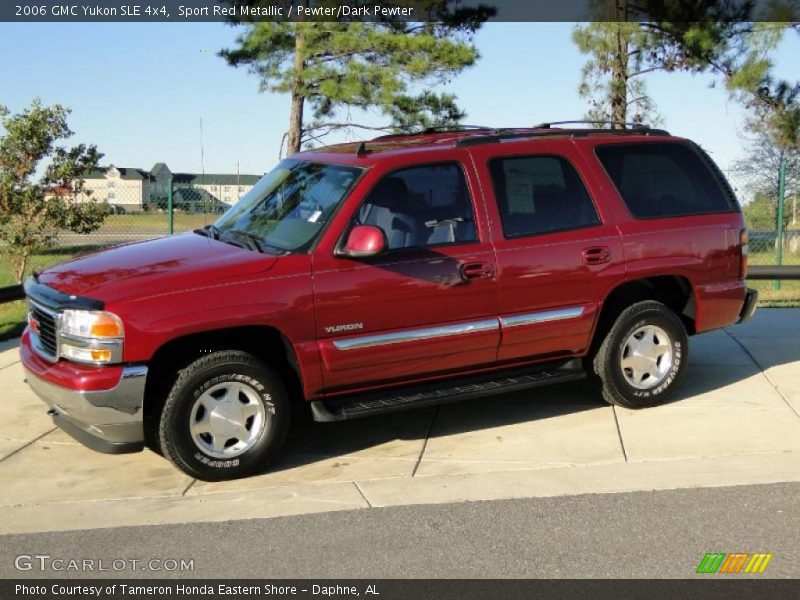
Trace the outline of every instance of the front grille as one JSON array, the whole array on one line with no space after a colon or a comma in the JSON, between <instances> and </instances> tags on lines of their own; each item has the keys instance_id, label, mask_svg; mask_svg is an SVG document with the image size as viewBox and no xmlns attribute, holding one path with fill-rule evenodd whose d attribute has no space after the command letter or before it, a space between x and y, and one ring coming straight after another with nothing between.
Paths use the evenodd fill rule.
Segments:
<instances>
[{"instance_id":1,"label":"front grille","mask_svg":"<svg viewBox=\"0 0 800 600\"><path fill-rule=\"evenodd\" d=\"M57 327L55 315L48 311L44 310L36 304L31 303L30 308L31 316L37 321L38 327L38 342L41 349L43 351L52 358L57 358Z\"/></svg>"}]
</instances>

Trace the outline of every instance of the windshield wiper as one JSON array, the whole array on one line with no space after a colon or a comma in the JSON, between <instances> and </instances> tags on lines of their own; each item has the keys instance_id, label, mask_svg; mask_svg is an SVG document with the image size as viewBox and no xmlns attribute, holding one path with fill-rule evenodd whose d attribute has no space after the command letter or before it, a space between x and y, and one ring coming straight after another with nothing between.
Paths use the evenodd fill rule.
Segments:
<instances>
[{"instance_id":1,"label":"windshield wiper","mask_svg":"<svg viewBox=\"0 0 800 600\"><path fill-rule=\"evenodd\" d=\"M237 230L226 230L224 235L232 235L240 237L246 239L249 243L250 247L261 253L264 253L264 249L262 246L262 241L258 237L251 233L245 231Z\"/></svg>"},{"instance_id":2,"label":"windshield wiper","mask_svg":"<svg viewBox=\"0 0 800 600\"><path fill-rule=\"evenodd\" d=\"M249 245L248 249L253 249L263 254L286 255L288 251L278 247L267 244L258 236L252 233L245 231L232 229L230 230L221 231L219 235L230 235L245 239Z\"/></svg>"},{"instance_id":3,"label":"windshield wiper","mask_svg":"<svg viewBox=\"0 0 800 600\"><path fill-rule=\"evenodd\" d=\"M217 240L219 239L220 230L216 226L212 224L199 229L194 230L194 234L195 233L209 237L212 239Z\"/></svg>"}]
</instances>

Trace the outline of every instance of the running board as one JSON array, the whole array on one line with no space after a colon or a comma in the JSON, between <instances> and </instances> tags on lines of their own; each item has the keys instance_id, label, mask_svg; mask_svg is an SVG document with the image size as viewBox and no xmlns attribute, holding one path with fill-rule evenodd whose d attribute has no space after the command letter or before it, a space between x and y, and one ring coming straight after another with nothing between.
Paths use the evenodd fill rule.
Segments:
<instances>
[{"instance_id":1,"label":"running board","mask_svg":"<svg viewBox=\"0 0 800 600\"><path fill-rule=\"evenodd\" d=\"M462 378L356 395L343 399L311 401L311 409L314 420L318 422L330 422L347 420L464 400L494 394L500 394L584 378L585 374L580 358L479 376Z\"/></svg>"}]
</instances>

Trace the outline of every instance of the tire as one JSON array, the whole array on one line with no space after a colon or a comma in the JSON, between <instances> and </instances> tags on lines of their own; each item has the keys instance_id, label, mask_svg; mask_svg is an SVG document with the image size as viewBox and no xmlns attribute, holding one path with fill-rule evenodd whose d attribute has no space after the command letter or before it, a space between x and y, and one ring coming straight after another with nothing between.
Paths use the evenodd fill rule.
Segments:
<instances>
[{"instance_id":1,"label":"tire","mask_svg":"<svg viewBox=\"0 0 800 600\"><path fill-rule=\"evenodd\" d=\"M603 340L592 362L593 372L598 377L603 399L613 405L634 409L657 405L664 402L680 385L688 365L688 339L685 327L679 317L662 303L654 301L643 301L631 305L620 314Z\"/></svg>"},{"instance_id":2,"label":"tire","mask_svg":"<svg viewBox=\"0 0 800 600\"><path fill-rule=\"evenodd\" d=\"M190 476L207 481L229 480L253 474L263 469L278 452L283 443L289 426L291 405L285 385L276 372L248 353L240 351L218 351L198 359L180 372L166 400L159 423L159 441L163 454L180 469Z\"/></svg>"}]
</instances>

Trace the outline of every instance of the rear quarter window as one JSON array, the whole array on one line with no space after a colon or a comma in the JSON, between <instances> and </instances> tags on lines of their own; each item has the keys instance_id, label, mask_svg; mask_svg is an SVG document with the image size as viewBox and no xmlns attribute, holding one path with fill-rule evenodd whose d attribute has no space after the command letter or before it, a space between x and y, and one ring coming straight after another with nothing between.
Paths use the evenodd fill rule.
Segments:
<instances>
[{"instance_id":1,"label":"rear quarter window","mask_svg":"<svg viewBox=\"0 0 800 600\"><path fill-rule=\"evenodd\" d=\"M620 144L601 146L596 149L596 155L612 180L632 215L638 219L644 219L730 212L738 210L737 204L714 174L706 161L710 161L689 145L682 143L642 143L638 144Z\"/></svg>"}]
</instances>

